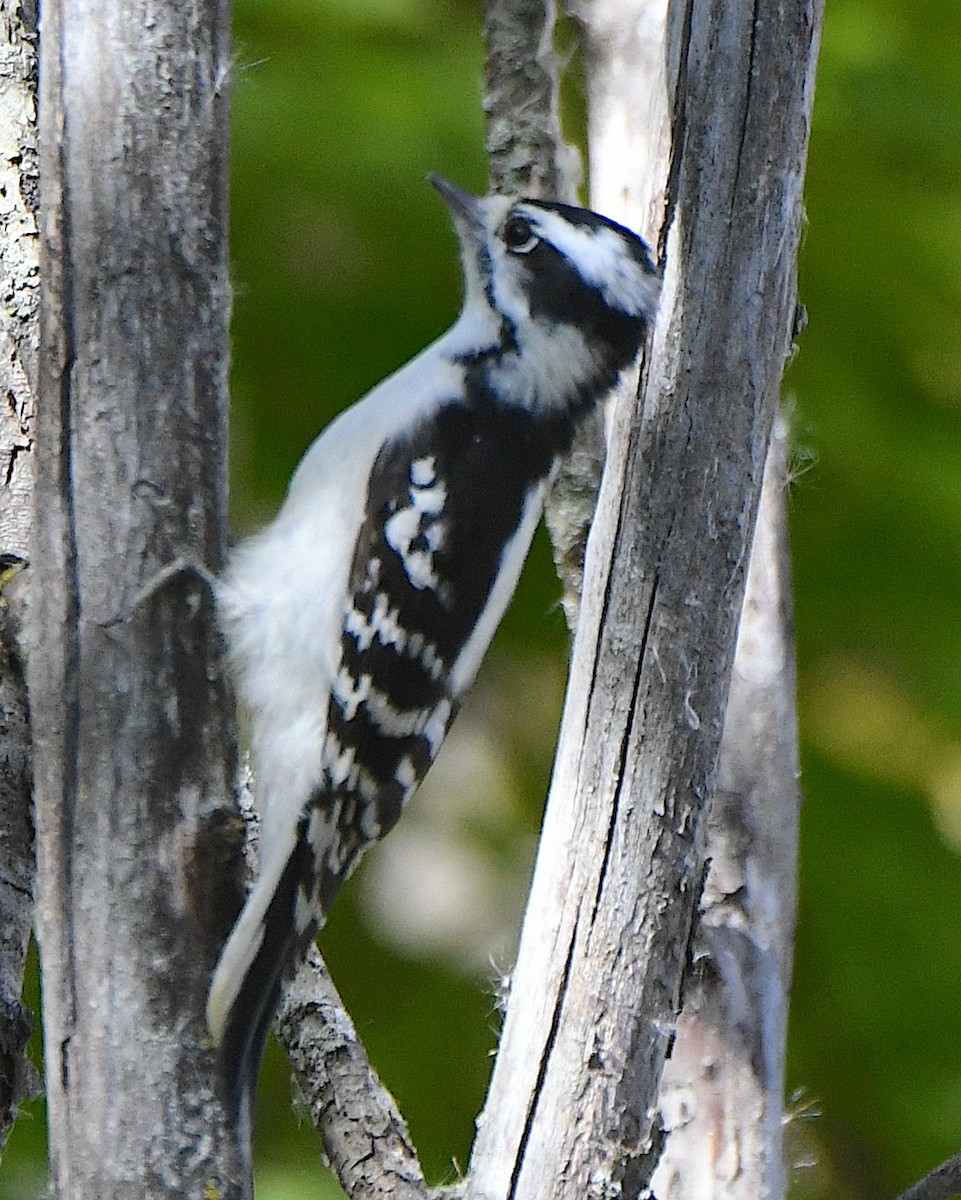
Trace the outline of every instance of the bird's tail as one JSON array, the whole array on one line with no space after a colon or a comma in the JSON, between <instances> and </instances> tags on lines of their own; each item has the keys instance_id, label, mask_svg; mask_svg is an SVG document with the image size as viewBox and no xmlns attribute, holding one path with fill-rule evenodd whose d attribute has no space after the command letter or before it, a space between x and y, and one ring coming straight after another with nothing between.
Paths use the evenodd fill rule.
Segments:
<instances>
[{"instance_id":1,"label":"bird's tail","mask_svg":"<svg viewBox=\"0 0 961 1200\"><path fill-rule=\"evenodd\" d=\"M305 948L324 921L320 909L302 928L293 920L299 885L310 869L304 857L308 852L300 830L292 853L272 868L267 867L259 878L225 946L213 976L207 1003L207 1022L218 1048L220 1073L228 1112L236 1123L241 1146L249 1147L256 1087L262 1055L285 976L294 969Z\"/></svg>"}]
</instances>

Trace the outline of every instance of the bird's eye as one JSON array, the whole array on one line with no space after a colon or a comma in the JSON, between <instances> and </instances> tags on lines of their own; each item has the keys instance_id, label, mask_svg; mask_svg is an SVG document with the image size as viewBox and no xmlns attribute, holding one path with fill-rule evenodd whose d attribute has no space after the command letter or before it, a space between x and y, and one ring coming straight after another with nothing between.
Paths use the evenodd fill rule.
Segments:
<instances>
[{"instance_id":1,"label":"bird's eye","mask_svg":"<svg viewBox=\"0 0 961 1200\"><path fill-rule=\"evenodd\" d=\"M521 216L511 216L504 227L504 241L508 248L515 253L526 253L533 249L539 240L533 232L529 221Z\"/></svg>"}]
</instances>

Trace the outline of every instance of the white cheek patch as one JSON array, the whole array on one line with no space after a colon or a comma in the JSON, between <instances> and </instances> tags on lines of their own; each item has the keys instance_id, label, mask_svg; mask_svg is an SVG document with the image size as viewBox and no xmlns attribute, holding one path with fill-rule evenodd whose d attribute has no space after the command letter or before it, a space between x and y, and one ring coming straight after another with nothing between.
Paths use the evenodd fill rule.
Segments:
<instances>
[{"instance_id":1,"label":"white cheek patch","mask_svg":"<svg viewBox=\"0 0 961 1200\"><path fill-rule=\"evenodd\" d=\"M500 363L490 369L491 381L501 395L511 403L527 408L555 406L564 409L572 389L579 388L597 368L595 354L578 329L569 325L542 325L529 321L518 333L520 354L505 355Z\"/></svg>"},{"instance_id":2,"label":"white cheek patch","mask_svg":"<svg viewBox=\"0 0 961 1200\"><path fill-rule=\"evenodd\" d=\"M612 228L573 224L556 213L531 207L523 210L537 231L569 261L584 281L594 287L610 307L632 317L653 318L660 289L660 279L635 259L628 249L623 238Z\"/></svg>"}]
</instances>

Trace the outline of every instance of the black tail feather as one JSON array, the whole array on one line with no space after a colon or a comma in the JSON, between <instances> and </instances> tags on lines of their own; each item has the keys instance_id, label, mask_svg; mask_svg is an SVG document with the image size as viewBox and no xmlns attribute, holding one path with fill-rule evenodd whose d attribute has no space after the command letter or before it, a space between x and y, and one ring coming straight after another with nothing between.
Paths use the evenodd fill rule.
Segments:
<instances>
[{"instance_id":1,"label":"black tail feather","mask_svg":"<svg viewBox=\"0 0 961 1200\"><path fill-rule=\"evenodd\" d=\"M241 1145L248 1147L253 1125L254 1104L261 1062L267 1038L280 998L284 980L290 976L321 923L321 914L302 932L296 929L294 914L298 888L310 875L312 866L302 832L281 876L264 918L264 936L229 1012L220 1047L219 1062L225 1102L236 1124Z\"/></svg>"}]
</instances>

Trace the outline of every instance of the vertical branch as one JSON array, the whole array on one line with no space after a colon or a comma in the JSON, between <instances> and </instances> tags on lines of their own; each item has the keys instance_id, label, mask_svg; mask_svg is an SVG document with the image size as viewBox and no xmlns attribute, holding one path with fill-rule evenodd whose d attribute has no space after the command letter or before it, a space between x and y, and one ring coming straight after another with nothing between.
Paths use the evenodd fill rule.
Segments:
<instances>
[{"instance_id":1,"label":"vertical branch","mask_svg":"<svg viewBox=\"0 0 961 1200\"><path fill-rule=\"evenodd\" d=\"M714 787L729 678L763 467L792 329L796 260L819 12L804 0L784 0L760 10L747 0L673 1L666 58L673 139L667 198L665 291L640 412L619 409L588 556L585 592L555 772L500 1050L473 1157L475 1190L490 1200L638 1195L650 1180L658 1146L654 1119L661 1071L672 1038L689 938L703 873L705 807Z\"/></svg>"},{"instance_id":2,"label":"vertical branch","mask_svg":"<svg viewBox=\"0 0 961 1200\"><path fill-rule=\"evenodd\" d=\"M702 932L696 948L697 970L689 970L676 1040L665 1069L659 1104L669 1135L654 1183L658 1197L776 1197L784 1194L782 1122L785 1042L795 906L798 803L794 659L786 505L787 469L786 426L779 421L769 452L720 752L718 784L708 824L706 856L711 863L702 903ZM655 238L664 211L670 161L666 0L599 0L591 6L588 26L591 174L597 206L624 214Z\"/></svg>"},{"instance_id":3,"label":"vertical branch","mask_svg":"<svg viewBox=\"0 0 961 1200\"><path fill-rule=\"evenodd\" d=\"M492 191L573 201L580 173L578 150L564 142L560 116L559 64L553 42L557 17L555 0L488 0L485 9L484 36L486 48L484 109L487 117L487 147Z\"/></svg>"},{"instance_id":4,"label":"vertical branch","mask_svg":"<svg viewBox=\"0 0 961 1200\"><path fill-rule=\"evenodd\" d=\"M31 805L30 734L26 687L17 634L20 584L4 583L15 561L27 558L32 511L34 394L39 336L38 306L39 256L36 222L37 178L36 127L36 13L18 0L0 0L0 193L5 198L0 214L0 286L4 299L0 316L0 554L11 557L0 562L0 1152L22 1096L33 1087L31 1070L23 1052L33 1024L21 1001L26 954L32 921L35 859Z\"/></svg>"},{"instance_id":5,"label":"vertical branch","mask_svg":"<svg viewBox=\"0 0 961 1200\"><path fill-rule=\"evenodd\" d=\"M139 1195L237 1196L241 1186L212 1080L203 1011L209 972L233 913L223 911L223 827L233 780L233 751L209 589L190 571L163 571L182 557L218 570L226 537L227 203L229 12L227 0L135 0L122 4L45 1L41 48L41 211L43 291L34 550L31 556L29 685L33 726L38 849L38 934L41 954L52 1177L56 1196L81 1198Z\"/></svg>"},{"instance_id":6,"label":"vertical branch","mask_svg":"<svg viewBox=\"0 0 961 1200\"><path fill-rule=\"evenodd\" d=\"M555 0L487 0L484 31L487 50L484 105L487 118L487 147L492 191L575 202L581 163L576 149L564 141L560 115L560 70L554 42L557 17ZM561 465L545 505L545 518L552 541L554 561L563 589L562 602L572 636L576 627L583 576L584 554L604 459L604 439L600 413L582 424L569 455Z\"/></svg>"},{"instance_id":7,"label":"vertical branch","mask_svg":"<svg viewBox=\"0 0 961 1200\"><path fill-rule=\"evenodd\" d=\"M669 88L678 66L668 62L668 0L594 0L586 14L585 28L588 96L588 128L591 198L593 205L639 230L656 247L665 234L665 197L671 158L671 114Z\"/></svg>"}]
</instances>

